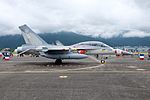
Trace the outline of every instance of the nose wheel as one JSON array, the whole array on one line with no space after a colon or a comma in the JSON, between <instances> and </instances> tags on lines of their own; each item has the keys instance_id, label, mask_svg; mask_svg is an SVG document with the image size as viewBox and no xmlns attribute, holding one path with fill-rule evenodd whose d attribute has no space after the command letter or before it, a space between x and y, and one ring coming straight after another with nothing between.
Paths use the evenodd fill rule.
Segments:
<instances>
[{"instance_id":1,"label":"nose wheel","mask_svg":"<svg viewBox=\"0 0 150 100\"><path fill-rule=\"evenodd\" d=\"M101 64L105 64L107 62L105 60L101 60L100 62Z\"/></svg>"},{"instance_id":2,"label":"nose wheel","mask_svg":"<svg viewBox=\"0 0 150 100\"><path fill-rule=\"evenodd\" d=\"M59 64L57 65L62 64L62 59L56 59L55 64Z\"/></svg>"}]
</instances>

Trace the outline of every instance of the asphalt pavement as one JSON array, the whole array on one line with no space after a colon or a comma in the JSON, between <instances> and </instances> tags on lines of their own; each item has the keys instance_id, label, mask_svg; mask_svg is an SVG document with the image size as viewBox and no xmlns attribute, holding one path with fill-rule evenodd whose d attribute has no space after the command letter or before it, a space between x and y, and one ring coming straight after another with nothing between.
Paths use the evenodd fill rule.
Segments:
<instances>
[{"instance_id":1,"label":"asphalt pavement","mask_svg":"<svg viewBox=\"0 0 150 100\"><path fill-rule=\"evenodd\" d=\"M112 58L107 60L106 64L101 64L95 61L90 59L76 60L63 60L64 64L60 65L55 65L53 60L48 59L39 57L40 58L26 57L21 58L17 57L13 57L10 61L0 61L0 100L149 100L150 96L150 61L146 59L143 61L139 60L138 57L126 57Z\"/></svg>"}]
</instances>

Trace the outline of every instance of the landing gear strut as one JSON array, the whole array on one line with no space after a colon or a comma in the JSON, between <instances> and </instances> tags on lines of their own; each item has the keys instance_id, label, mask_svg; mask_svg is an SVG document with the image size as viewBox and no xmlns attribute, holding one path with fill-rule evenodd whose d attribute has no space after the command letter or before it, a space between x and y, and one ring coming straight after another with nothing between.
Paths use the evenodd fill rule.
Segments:
<instances>
[{"instance_id":1,"label":"landing gear strut","mask_svg":"<svg viewBox=\"0 0 150 100\"><path fill-rule=\"evenodd\" d=\"M62 64L62 59L56 59L55 64Z\"/></svg>"}]
</instances>

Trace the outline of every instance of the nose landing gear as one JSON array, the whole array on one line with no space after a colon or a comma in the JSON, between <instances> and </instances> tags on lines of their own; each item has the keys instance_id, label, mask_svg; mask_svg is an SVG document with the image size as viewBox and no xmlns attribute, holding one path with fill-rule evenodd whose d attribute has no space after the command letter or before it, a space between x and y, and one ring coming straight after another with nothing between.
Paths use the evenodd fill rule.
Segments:
<instances>
[{"instance_id":1,"label":"nose landing gear","mask_svg":"<svg viewBox=\"0 0 150 100\"><path fill-rule=\"evenodd\" d=\"M100 62L101 64L105 64L107 62L105 60L101 60Z\"/></svg>"}]
</instances>

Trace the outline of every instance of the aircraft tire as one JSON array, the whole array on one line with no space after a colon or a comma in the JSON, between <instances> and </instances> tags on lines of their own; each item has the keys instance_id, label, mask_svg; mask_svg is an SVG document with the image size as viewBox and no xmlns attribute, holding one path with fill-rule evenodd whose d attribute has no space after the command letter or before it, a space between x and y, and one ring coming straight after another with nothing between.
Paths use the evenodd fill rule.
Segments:
<instances>
[{"instance_id":1,"label":"aircraft tire","mask_svg":"<svg viewBox=\"0 0 150 100\"><path fill-rule=\"evenodd\" d=\"M107 62L105 60L101 60L101 64L105 64Z\"/></svg>"}]
</instances>

